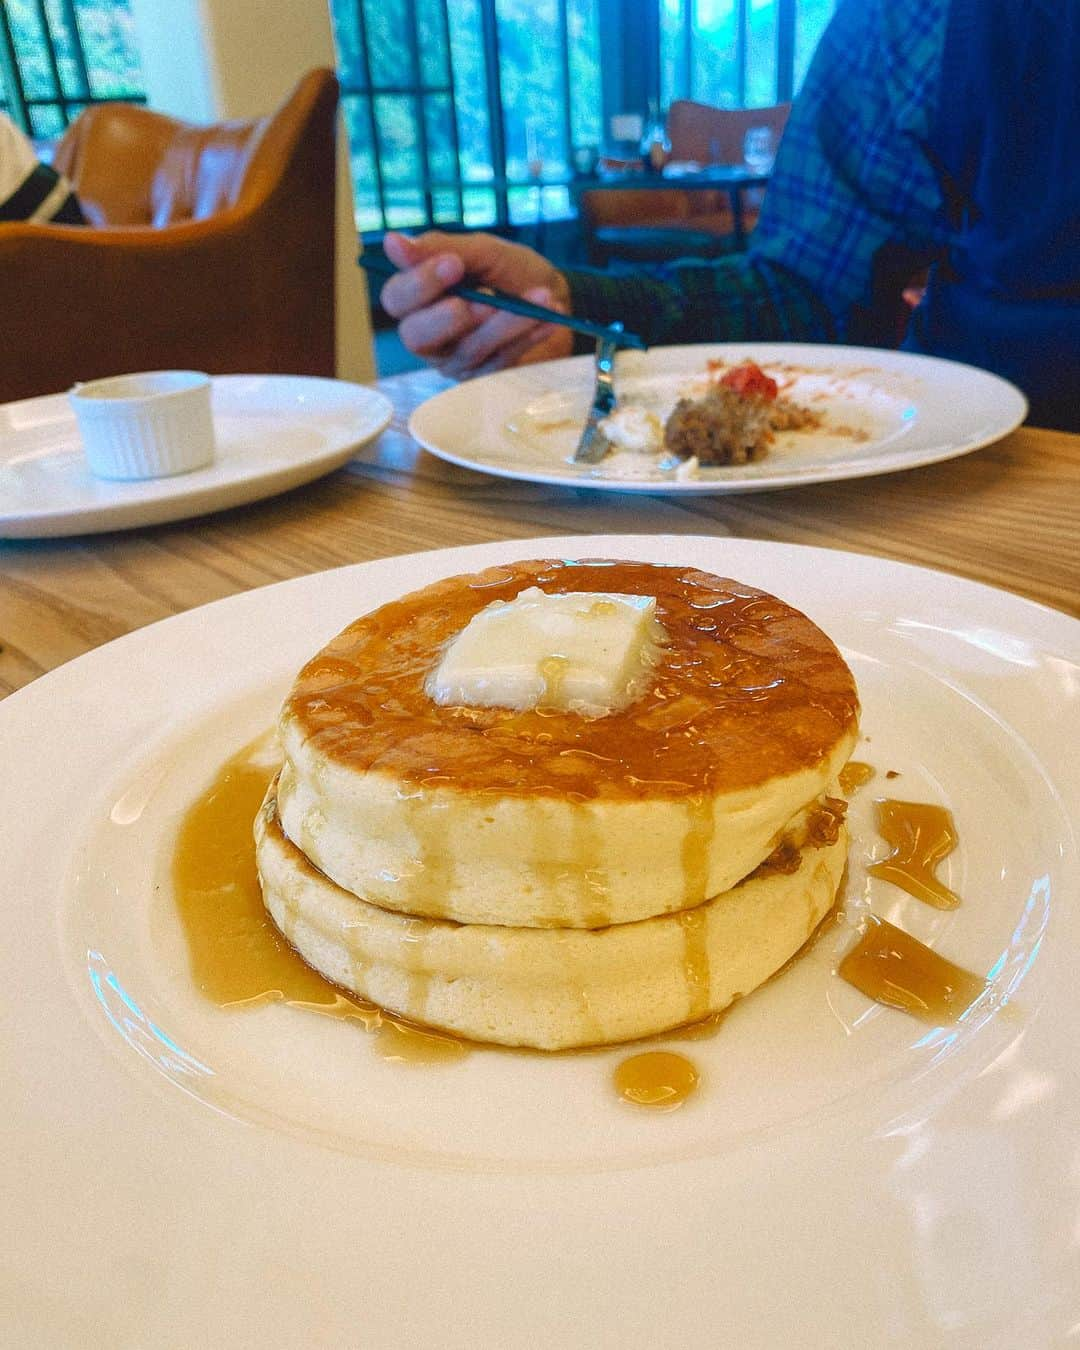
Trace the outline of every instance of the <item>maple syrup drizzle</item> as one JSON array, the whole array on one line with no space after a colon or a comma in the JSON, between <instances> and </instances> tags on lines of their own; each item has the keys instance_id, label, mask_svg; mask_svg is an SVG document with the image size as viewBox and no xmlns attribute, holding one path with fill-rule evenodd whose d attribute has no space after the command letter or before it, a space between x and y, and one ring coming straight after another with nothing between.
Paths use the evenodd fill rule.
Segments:
<instances>
[{"instance_id":1,"label":"maple syrup drizzle","mask_svg":"<svg viewBox=\"0 0 1080 1350\"><path fill-rule=\"evenodd\" d=\"M707 942L707 916L701 907L679 913L679 922L684 934L683 970L689 998L687 1021L694 1021L704 1016L708 1009L710 986L710 965Z\"/></svg>"},{"instance_id":2,"label":"maple syrup drizzle","mask_svg":"<svg viewBox=\"0 0 1080 1350\"><path fill-rule=\"evenodd\" d=\"M601 866L603 836L594 816L583 804L571 817L572 848L578 885L577 909L586 916L585 926L592 929L608 926L611 920L610 889L606 867Z\"/></svg>"},{"instance_id":3,"label":"maple syrup drizzle","mask_svg":"<svg viewBox=\"0 0 1080 1350\"><path fill-rule=\"evenodd\" d=\"M935 866L955 848L958 837L951 813L941 806L888 799L876 801L877 826L880 833L893 848L893 852L880 862L872 864L868 869L870 875L892 882L923 902L943 910L957 908L961 899L933 875Z\"/></svg>"},{"instance_id":4,"label":"maple syrup drizzle","mask_svg":"<svg viewBox=\"0 0 1080 1350\"><path fill-rule=\"evenodd\" d=\"M712 799L707 796L698 795L686 801L689 818L687 832L683 839L681 859L684 878L684 893L689 903L696 904L708 898L708 881L710 850L715 830L715 814Z\"/></svg>"},{"instance_id":5,"label":"maple syrup drizzle","mask_svg":"<svg viewBox=\"0 0 1080 1350\"><path fill-rule=\"evenodd\" d=\"M209 789L190 806L181 824L172 859L173 892L187 942L195 984L208 999L222 1007L252 1006L280 999L291 1006L338 1019L353 1020L372 1033L376 1051L383 1059L416 1065L444 1063L468 1055L471 1046L446 1034L418 1027L340 989L309 967L286 942L264 910L255 861L252 825L274 771L259 760L262 739L245 748L222 767ZM295 914L286 919L287 932Z\"/></svg>"},{"instance_id":6,"label":"maple syrup drizzle","mask_svg":"<svg viewBox=\"0 0 1080 1350\"><path fill-rule=\"evenodd\" d=\"M621 1062L614 1071L615 1090L622 1099L635 1105L665 1111L676 1109L695 1091L699 1083L699 1073L691 1061L679 1054L667 1051L652 1051L634 1055Z\"/></svg>"},{"instance_id":7,"label":"maple syrup drizzle","mask_svg":"<svg viewBox=\"0 0 1080 1350\"><path fill-rule=\"evenodd\" d=\"M985 979L947 960L900 928L870 914L860 941L843 957L838 970L840 977L874 1000L936 1025L957 1022L989 986Z\"/></svg>"},{"instance_id":8,"label":"maple syrup drizzle","mask_svg":"<svg viewBox=\"0 0 1080 1350\"><path fill-rule=\"evenodd\" d=\"M849 794L863 786L873 778L876 772L873 766L865 762L850 760L841 770L838 776L839 784L842 792Z\"/></svg>"},{"instance_id":9,"label":"maple syrup drizzle","mask_svg":"<svg viewBox=\"0 0 1080 1350\"><path fill-rule=\"evenodd\" d=\"M440 917L444 911L440 899L447 893L449 878L451 853L448 842L454 830L453 809L449 800L434 801L426 790L420 789L408 802L408 824L416 845L417 870L407 879L411 892L422 899L425 914L431 917Z\"/></svg>"},{"instance_id":10,"label":"maple syrup drizzle","mask_svg":"<svg viewBox=\"0 0 1080 1350\"><path fill-rule=\"evenodd\" d=\"M559 708L561 704L563 687L570 665L569 658L559 655L551 655L540 662L539 670L543 683L543 690L538 707L545 709Z\"/></svg>"},{"instance_id":11,"label":"maple syrup drizzle","mask_svg":"<svg viewBox=\"0 0 1080 1350\"><path fill-rule=\"evenodd\" d=\"M733 1007L734 1003L719 1011L712 1012L695 1021L684 1024L668 1032L658 1033L655 1039L693 1041L711 1039L717 1035L724 1020Z\"/></svg>"},{"instance_id":12,"label":"maple syrup drizzle","mask_svg":"<svg viewBox=\"0 0 1080 1350\"><path fill-rule=\"evenodd\" d=\"M315 739L331 762L362 771L372 767L417 786L451 778L461 791L497 788L502 795L688 799L753 785L820 760L856 723L858 703L853 680L832 644L806 617L749 586L693 570L630 562L533 560L439 582L384 606L353 623L304 666L286 702L285 718L305 740ZM504 708L448 710L433 704L425 691L432 653L486 605L539 583L559 593L605 591L656 596L658 619L670 638L637 701L607 716L552 718L546 703L508 718ZM543 673L551 697L566 673L553 663ZM703 616L715 620L705 632L699 626Z\"/></svg>"}]
</instances>

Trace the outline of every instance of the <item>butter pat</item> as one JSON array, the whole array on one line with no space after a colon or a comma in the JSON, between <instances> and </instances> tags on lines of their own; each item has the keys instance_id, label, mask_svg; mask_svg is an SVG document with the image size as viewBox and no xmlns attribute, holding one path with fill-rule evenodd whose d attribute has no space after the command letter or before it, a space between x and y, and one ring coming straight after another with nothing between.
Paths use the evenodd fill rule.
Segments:
<instances>
[{"instance_id":1,"label":"butter pat","mask_svg":"<svg viewBox=\"0 0 1080 1350\"><path fill-rule=\"evenodd\" d=\"M643 692L649 674L659 659L664 632L656 616L655 598L628 594L582 592L550 595L532 586L510 601L496 601L477 614L445 649L441 662L428 679L427 692L436 704L521 709L543 707L599 716L624 708Z\"/></svg>"}]
</instances>

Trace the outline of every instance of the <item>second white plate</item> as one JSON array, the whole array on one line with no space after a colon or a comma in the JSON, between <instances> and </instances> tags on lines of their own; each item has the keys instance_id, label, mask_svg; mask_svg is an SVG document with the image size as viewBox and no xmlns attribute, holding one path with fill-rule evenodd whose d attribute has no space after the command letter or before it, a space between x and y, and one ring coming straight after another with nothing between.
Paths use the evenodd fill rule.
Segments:
<instances>
[{"instance_id":1,"label":"second white plate","mask_svg":"<svg viewBox=\"0 0 1080 1350\"><path fill-rule=\"evenodd\" d=\"M430 452L447 461L501 477L604 491L690 495L749 492L882 474L959 456L1002 437L1024 420L1027 404L1021 392L1003 379L977 368L936 358L886 350L826 345L733 343L653 348L648 353L624 352L618 358L616 385L621 403L643 403L663 417L683 393L699 394L709 360L733 364L751 360L784 381L786 396L825 414L821 428L778 435L765 458L749 464L701 469L699 477L680 481L671 473L648 465L640 478L615 477L606 465L576 465L569 462L584 422L593 388L593 358L580 357L516 368L460 384L433 397L413 412L408 430Z\"/></svg>"},{"instance_id":2,"label":"second white plate","mask_svg":"<svg viewBox=\"0 0 1080 1350\"><path fill-rule=\"evenodd\" d=\"M87 467L75 418L64 393L0 405L0 538L56 537L152 525L237 506L299 486L339 467L388 424L393 410L385 396L365 386L323 378L286 375L226 375L213 378L212 406L217 446L216 460L206 468L175 476L135 482L114 482L95 478Z\"/></svg>"}]
</instances>

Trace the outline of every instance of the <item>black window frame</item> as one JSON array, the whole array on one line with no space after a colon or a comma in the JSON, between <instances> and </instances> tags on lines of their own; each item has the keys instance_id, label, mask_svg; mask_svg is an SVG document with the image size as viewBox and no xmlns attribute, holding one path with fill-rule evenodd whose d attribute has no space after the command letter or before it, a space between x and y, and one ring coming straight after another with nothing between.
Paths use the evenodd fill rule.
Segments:
<instances>
[{"instance_id":1,"label":"black window frame","mask_svg":"<svg viewBox=\"0 0 1080 1350\"><path fill-rule=\"evenodd\" d=\"M45 0L32 0L38 23L45 38L44 53L54 91L52 95L28 95L20 66L18 51L5 0L0 0L0 111L5 111L28 136L37 137L31 113L33 109L52 108L59 112L64 128L87 106L119 102L146 104L145 91L138 89L125 90L107 95L95 95L75 0L56 0L70 41L70 55L74 62L77 88L73 93L65 88L60 68L61 52Z\"/></svg>"}]
</instances>

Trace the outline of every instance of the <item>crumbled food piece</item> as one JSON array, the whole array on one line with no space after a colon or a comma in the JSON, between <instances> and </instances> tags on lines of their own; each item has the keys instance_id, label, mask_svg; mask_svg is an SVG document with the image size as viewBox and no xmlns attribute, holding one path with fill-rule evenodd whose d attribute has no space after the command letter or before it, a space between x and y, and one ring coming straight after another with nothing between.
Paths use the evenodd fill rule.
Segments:
<instances>
[{"instance_id":1,"label":"crumbled food piece","mask_svg":"<svg viewBox=\"0 0 1080 1350\"><path fill-rule=\"evenodd\" d=\"M770 405L760 398L746 398L728 386L717 385L699 399L680 399L665 424L664 443L666 449L680 458L695 456L701 465L740 464L748 462L763 454L771 434L769 423Z\"/></svg>"},{"instance_id":2,"label":"crumbled food piece","mask_svg":"<svg viewBox=\"0 0 1080 1350\"><path fill-rule=\"evenodd\" d=\"M753 363L745 363L729 370L715 382L701 399L680 399L669 417L664 431L664 449L681 458L696 456L701 465L725 465L746 463L762 457L776 432L799 430L820 425L822 419L819 413L777 396L777 384Z\"/></svg>"}]
</instances>

